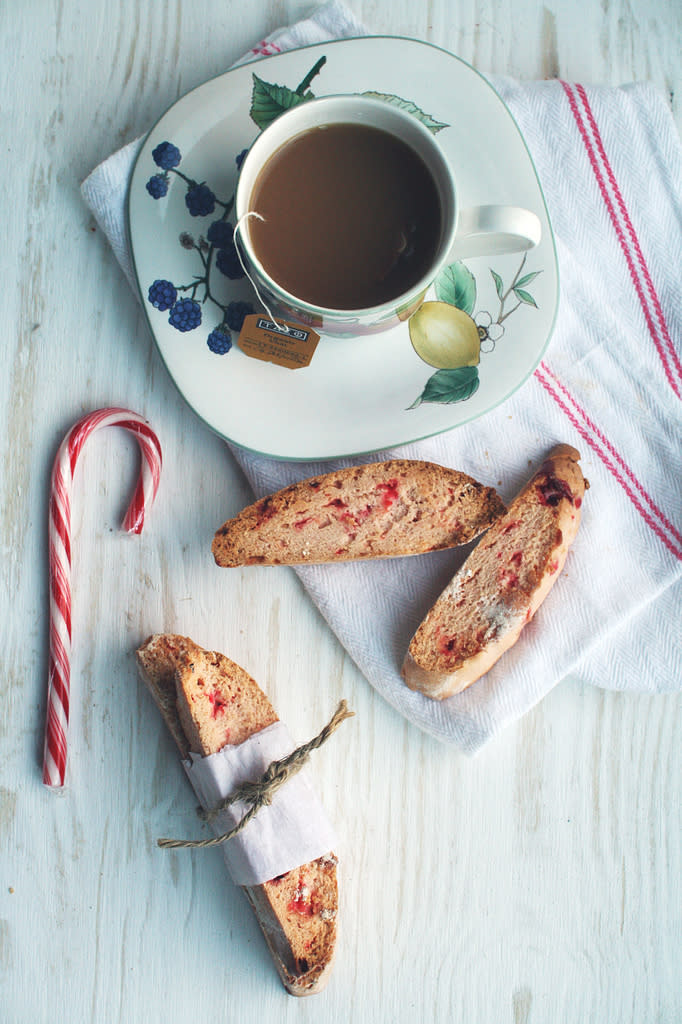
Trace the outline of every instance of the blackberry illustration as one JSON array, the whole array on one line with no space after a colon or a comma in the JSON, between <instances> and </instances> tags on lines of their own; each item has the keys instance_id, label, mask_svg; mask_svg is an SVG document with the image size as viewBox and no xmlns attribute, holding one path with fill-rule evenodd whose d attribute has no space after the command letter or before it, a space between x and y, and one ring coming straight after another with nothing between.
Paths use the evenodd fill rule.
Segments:
<instances>
[{"instance_id":1,"label":"blackberry illustration","mask_svg":"<svg viewBox=\"0 0 682 1024\"><path fill-rule=\"evenodd\" d=\"M232 347L231 335L223 323L219 327L210 332L207 339L207 344L210 350L216 354L223 355L227 353Z\"/></svg>"},{"instance_id":2,"label":"blackberry illustration","mask_svg":"<svg viewBox=\"0 0 682 1024\"><path fill-rule=\"evenodd\" d=\"M232 280L243 278L245 274L240 262L236 247L233 242L230 246L218 250L216 257L216 265L221 272L227 277Z\"/></svg>"},{"instance_id":3,"label":"blackberry illustration","mask_svg":"<svg viewBox=\"0 0 682 1024\"><path fill-rule=\"evenodd\" d=\"M219 249L226 248L233 244L233 227L229 222L222 220L212 222L208 229L206 237L209 242Z\"/></svg>"},{"instance_id":4,"label":"blackberry illustration","mask_svg":"<svg viewBox=\"0 0 682 1024\"><path fill-rule=\"evenodd\" d=\"M192 217L206 216L212 213L215 208L215 195L205 183L191 185L188 189L185 196L185 203Z\"/></svg>"},{"instance_id":5,"label":"blackberry illustration","mask_svg":"<svg viewBox=\"0 0 682 1024\"><path fill-rule=\"evenodd\" d=\"M171 308L177 299L177 290L171 281L157 279L151 285L148 292L148 300L157 310L164 311Z\"/></svg>"},{"instance_id":6,"label":"blackberry illustration","mask_svg":"<svg viewBox=\"0 0 682 1024\"><path fill-rule=\"evenodd\" d=\"M181 155L179 149L174 145L169 142L165 141L155 147L152 153L152 157L155 163L164 170L168 170L177 166L181 161Z\"/></svg>"},{"instance_id":7,"label":"blackberry illustration","mask_svg":"<svg viewBox=\"0 0 682 1024\"><path fill-rule=\"evenodd\" d=\"M152 156L158 170L147 181L146 190L153 199L160 199L168 194L173 173L185 183L184 202L191 217L210 217L207 229L200 228L198 233L180 229L177 236L180 246L189 252L196 251L201 262L200 272L192 274L192 283L177 286L165 279L156 279L148 289L148 301L157 310L168 313L168 324L182 333L193 331L202 324L202 304L208 301L220 310L221 321L206 337L209 351L224 356L233 346L233 339L242 329L245 318L255 311L249 302L224 300L211 289L211 276L216 270L234 282L245 277L240 257L241 251L235 243L233 225L227 218L234 206L234 194L227 201L219 197L205 181L197 181L177 168L181 161L181 153L178 147L167 140L153 148ZM245 147L234 159L239 169L248 151Z\"/></svg>"},{"instance_id":8,"label":"blackberry illustration","mask_svg":"<svg viewBox=\"0 0 682 1024\"><path fill-rule=\"evenodd\" d=\"M154 174L147 182L145 187L150 195L155 199L159 199L163 197L167 194L169 185L167 174Z\"/></svg>"},{"instance_id":9,"label":"blackberry illustration","mask_svg":"<svg viewBox=\"0 0 682 1024\"><path fill-rule=\"evenodd\" d=\"M250 303L242 301L234 301L229 303L225 311L224 321L230 329L236 332L241 331L244 320L247 316L256 312Z\"/></svg>"},{"instance_id":10,"label":"blackberry illustration","mask_svg":"<svg viewBox=\"0 0 682 1024\"><path fill-rule=\"evenodd\" d=\"M183 333L194 329L200 325L202 316L200 306L195 300L188 298L182 298L175 302L170 311L168 321L172 326Z\"/></svg>"}]
</instances>

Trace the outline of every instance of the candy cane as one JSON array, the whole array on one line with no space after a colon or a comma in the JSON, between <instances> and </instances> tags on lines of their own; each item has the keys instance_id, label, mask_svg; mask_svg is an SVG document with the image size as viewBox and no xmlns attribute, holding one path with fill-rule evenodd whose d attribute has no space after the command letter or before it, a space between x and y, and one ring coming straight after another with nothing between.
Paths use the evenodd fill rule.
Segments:
<instances>
[{"instance_id":1,"label":"candy cane","mask_svg":"<svg viewBox=\"0 0 682 1024\"><path fill-rule=\"evenodd\" d=\"M71 615L71 493L77 460L85 443L92 433L104 426L118 426L130 431L138 441L142 457L141 468L136 487L123 522L123 529L130 533L138 534L142 531L146 509L151 507L158 489L162 460L160 444L149 424L138 414L122 408L105 408L86 415L71 428L60 445L53 465L49 509L49 572L50 582L49 671L43 769L43 781L46 786L59 787L64 785L66 762L70 688Z\"/></svg>"}]
</instances>

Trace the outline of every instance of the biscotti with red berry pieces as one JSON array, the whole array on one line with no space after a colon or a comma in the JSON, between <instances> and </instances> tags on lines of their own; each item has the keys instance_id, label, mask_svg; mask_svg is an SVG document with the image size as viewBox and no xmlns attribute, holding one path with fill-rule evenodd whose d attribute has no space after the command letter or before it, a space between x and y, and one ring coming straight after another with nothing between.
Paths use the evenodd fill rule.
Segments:
<instances>
[{"instance_id":1,"label":"biscotti with red berry pieces","mask_svg":"<svg viewBox=\"0 0 682 1024\"><path fill-rule=\"evenodd\" d=\"M227 744L239 744L255 733L278 721L277 714L264 693L246 671L222 654L204 650L187 637L170 634L158 634L148 638L137 652L138 667L184 759L192 752L206 756L217 752ZM296 996L315 994L323 989L329 977L336 947L338 902L337 857L330 853L260 885L240 887L253 908L281 979L288 992Z\"/></svg>"},{"instance_id":2,"label":"biscotti with red berry pieces","mask_svg":"<svg viewBox=\"0 0 682 1024\"><path fill-rule=\"evenodd\" d=\"M412 555L464 544L484 532L506 509L495 491L460 472L429 462L413 460L391 460L346 468L297 482L250 505L218 529L211 548L218 566L305 564Z\"/></svg>"},{"instance_id":3,"label":"biscotti with red berry pieces","mask_svg":"<svg viewBox=\"0 0 682 1024\"><path fill-rule=\"evenodd\" d=\"M579 465L579 452L567 444L555 447L538 471L510 505L508 512L494 523L446 587L413 636L401 671L408 687L438 701L459 693L486 673L515 642L557 580L580 523L584 490L588 487Z\"/></svg>"}]
</instances>

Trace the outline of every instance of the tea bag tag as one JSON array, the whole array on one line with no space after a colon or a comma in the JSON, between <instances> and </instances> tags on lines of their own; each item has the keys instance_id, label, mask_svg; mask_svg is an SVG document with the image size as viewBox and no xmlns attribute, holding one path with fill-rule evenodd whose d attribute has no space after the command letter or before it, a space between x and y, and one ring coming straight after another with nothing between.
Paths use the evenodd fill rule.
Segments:
<instances>
[{"instance_id":1,"label":"tea bag tag","mask_svg":"<svg viewBox=\"0 0 682 1024\"><path fill-rule=\"evenodd\" d=\"M241 266L268 315L254 314L247 316L244 320L237 344L247 356L270 362L293 369L309 365L319 340L319 334L308 327L282 320L276 320L260 293L244 262L237 240L237 235L244 220L251 216L263 221L262 215L256 211L247 211L237 222L233 231L233 238Z\"/></svg>"},{"instance_id":2,"label":"tea bag tag","mask_svg":"<svg viewBox=\"0 0 682 1024\"><path fill-rule=\"evenodd\" d=\"M245 317L237 343L241 350L248 356L292 369L309 366L320 337L316 332L309 327L281 320L276 321L267 315L255 313Z\"/></svg>"}]
</instances>

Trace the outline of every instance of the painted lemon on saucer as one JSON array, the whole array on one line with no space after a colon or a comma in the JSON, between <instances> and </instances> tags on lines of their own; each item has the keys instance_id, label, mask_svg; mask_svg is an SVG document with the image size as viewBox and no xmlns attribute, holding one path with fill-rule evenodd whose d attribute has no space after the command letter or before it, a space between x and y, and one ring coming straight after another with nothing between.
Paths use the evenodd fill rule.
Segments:
<instances>
[{"instance_id":1,"label":"painted lemon on saucer","mask_svg":"<svg viewBox=\"0 0 682 1024\"><path fill-rule=\"evenodd\" d=\"M468 313L444 301L430 301L424 303L409 320L409 332L412 345L418 356L428 364L439 369L454 369L477 366L480 360L480 337L477 325Z\"/></svg>"}]
</instances>

